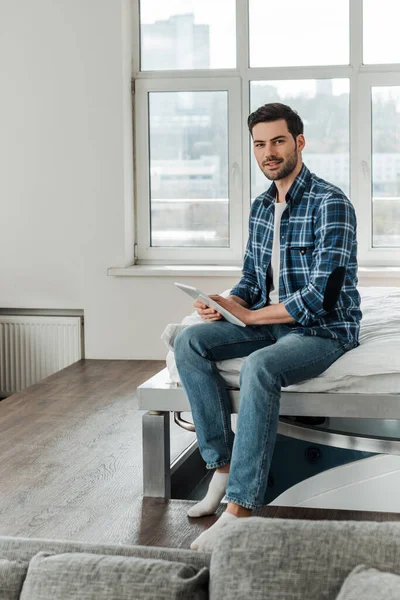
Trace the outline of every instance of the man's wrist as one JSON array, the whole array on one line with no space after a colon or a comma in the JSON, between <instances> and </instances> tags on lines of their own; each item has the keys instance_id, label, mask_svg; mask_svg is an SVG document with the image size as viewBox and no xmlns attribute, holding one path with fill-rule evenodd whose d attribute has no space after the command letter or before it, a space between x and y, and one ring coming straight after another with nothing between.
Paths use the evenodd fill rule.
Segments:
<instances>
[{"instance_id":1,"label":"man's wrist","mask_svg":"<svg viewBox=\"0 0 400 600\"><path fill-rule=\"evenodd\" d=\"M258 325L281 324L289 324L296 323L295 319L287 311L283 303L270 305L259 309L249 311L248 320L248 325Z\"/></svg>"},{"instance_id":2,"label":"man's wrist","mask_svg":"<svg viewBox=\"0 0 400 600\"><path fill-rule=\"evenodd\" d=\"M260 323L257 323L257 313L259 312L259 308L258 310L253 310L249 309L248 311L247 324L250 325L256 325Z\"/></svg>"}]
</instances>

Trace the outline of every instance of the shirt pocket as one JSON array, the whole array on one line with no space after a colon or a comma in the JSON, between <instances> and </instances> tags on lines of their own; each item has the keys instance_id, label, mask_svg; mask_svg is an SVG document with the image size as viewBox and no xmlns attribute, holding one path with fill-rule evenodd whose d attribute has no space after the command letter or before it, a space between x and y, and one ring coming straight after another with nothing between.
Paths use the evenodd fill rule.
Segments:
<instances>
[{"instance_id":1,"label":"shirt pocket","mask_svg":"<svg viewBox=\"0 0 400 600\"><path fill-rule=\"evenodd\" d=\"M315 246L313 243L309 243L299 244L298 242L288 245L288 250L292 264L297 267L301 267L305 271L309 271L311 267L313 255L314 250Z\"/></svg>"}]
</instances>

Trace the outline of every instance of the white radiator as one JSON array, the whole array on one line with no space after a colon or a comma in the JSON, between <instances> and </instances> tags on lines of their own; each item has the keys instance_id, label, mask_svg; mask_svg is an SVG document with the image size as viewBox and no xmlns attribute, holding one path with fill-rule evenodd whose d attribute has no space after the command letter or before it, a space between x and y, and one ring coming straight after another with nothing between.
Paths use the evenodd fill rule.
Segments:
<instances>
[{"instance_id":1,"label":"white radiator","mask_svg":"<svg viewBox=\"0 0 400 600\"><path fill-rule=\"evenodd\" d=\"M0 315L0 393L3 397L19 391L31 385L82 358L81 323L81 317L36 316Z\"/></svg>"}]
</instances>

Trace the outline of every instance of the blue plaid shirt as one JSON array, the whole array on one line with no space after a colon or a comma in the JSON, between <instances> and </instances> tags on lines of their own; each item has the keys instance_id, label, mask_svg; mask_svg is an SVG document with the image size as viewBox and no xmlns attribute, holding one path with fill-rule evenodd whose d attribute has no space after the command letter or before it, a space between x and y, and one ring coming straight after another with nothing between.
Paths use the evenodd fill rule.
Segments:
<instances>
[{"instance_id":1,"label":"blue plaid shirt","mask_svg":"<svg viewBox=\"0 0 400 600\"><path fill-rule=\"evenodd\" d=\"M295 333L339 339L347 350L358 345L359 323L361 319L360 296L357 290L357 262L356 219L353 206L340 189L316 176L304 165L286 195L287 206L282 215L280 229L280 260L279 301L283 302L288 312L297 322L292 326ZM232 294L244 299L253 311L269 304L269 291L271 283L270 268L274 228L274 207L277 189L273 182L269 189L256 198L252 206L249 222L249 237L245 254L242 280L231 290Z\"/></svg>"}]
</instances>

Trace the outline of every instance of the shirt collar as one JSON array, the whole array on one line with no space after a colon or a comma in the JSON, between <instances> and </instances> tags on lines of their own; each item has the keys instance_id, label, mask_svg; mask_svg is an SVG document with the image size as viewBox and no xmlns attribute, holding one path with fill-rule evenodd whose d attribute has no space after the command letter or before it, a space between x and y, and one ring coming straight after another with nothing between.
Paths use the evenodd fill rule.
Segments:
<instances>
[{"instance_id":1,"label":"shirt collar","mask_svg":"<svg viewBox=\"0 0 400 600\"><path fill-rule=\"evenodd\" d=\"M304 163L303 164L301 170L295 179L288 191L286 195L286 202L291 202L296 203L300 201L307 186L309 182L311 177L311 173ZM269 188L264 194L263 202L264 206L268 206L271 202L275 203L277 192L277 188L274 181Z\"/></svg>"}]
</instances>

